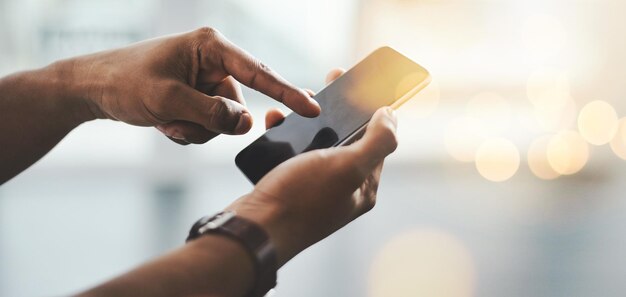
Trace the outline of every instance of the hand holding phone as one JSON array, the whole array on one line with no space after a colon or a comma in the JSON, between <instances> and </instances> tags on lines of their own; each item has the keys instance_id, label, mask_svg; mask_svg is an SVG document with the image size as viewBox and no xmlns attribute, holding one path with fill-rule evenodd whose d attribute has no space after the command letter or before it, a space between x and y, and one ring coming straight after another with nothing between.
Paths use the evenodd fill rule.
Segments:
<instances>
[{"instance_id":1,"label":"hand holding phone","mask_svg":"<svg viewBox=\"0 0 626 297\"><path fill-rule=\"evenodd\" d=\"M320 104L322 111L317 118L307 118L294 114L288 115L281 124L270 129L262 136L239 153L235 160L238 167L255 184L270 171L283 162L299 154L318 149L350 144L361 136L365 126L378 108L388 105L396 108L428 84L430 77L427 71L416 63L389 47L382 47L375 51L351 69L313 97Z\"/></svg>"},{"instance_id":2,"label":"hand holding phone","mask_svg":"<svg viewBox=\"0 0 626 297\"><path fill-rule=\"evenodd\" d=\"M250 194L244 196L228 207L239 215L256 222L268 232L277 250L280 266L304 249L327 236L369 210L375 205L377 189L384 158L396 149L396 121L393 109L386 107L377 110L368 125L364 137L349 146L309 151L283 162L258 183ZM270 126L282 117L274 112L268 113L266 121Z\"/></svg>"}]
</instances>

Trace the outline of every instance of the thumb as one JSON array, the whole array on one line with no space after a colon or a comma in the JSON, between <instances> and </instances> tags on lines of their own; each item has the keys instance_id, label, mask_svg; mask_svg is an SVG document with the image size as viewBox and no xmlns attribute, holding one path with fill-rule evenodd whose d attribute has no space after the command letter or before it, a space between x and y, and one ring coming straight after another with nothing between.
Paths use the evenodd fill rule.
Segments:
<instances>
[{"instance_id":1,"label":"thumb","mask_svg":"<svg viewBox=\"0 0 626 297\"><path fill-rule=\"evenodd\" d=\"M210 131L217 133L234 134L242 134L247 132L252 126L252 118L245 106L240 103L221 96L209 96L186 85L180 83L175 92L169 92L175 98L165 98L164 101L171 102L171 104L162 104L162 114L169 119L174 120L181 120L195 123Z\"/></svg>"},{"instance_id":2,"label":"thumb","mask_svg":"<svg viewBox=\"0 0 626 297\"><path fill-rule=\"evenodd\" d=\"M374 169L385 157L394 152L398 145L396 133L397 124L397 120L395 112L392 107L385 107L377 110L370 121L362 138L355 142L352 146L356 151L357 157L365 168L362 168L368 172Z\"/></svg>"}]
</instances>

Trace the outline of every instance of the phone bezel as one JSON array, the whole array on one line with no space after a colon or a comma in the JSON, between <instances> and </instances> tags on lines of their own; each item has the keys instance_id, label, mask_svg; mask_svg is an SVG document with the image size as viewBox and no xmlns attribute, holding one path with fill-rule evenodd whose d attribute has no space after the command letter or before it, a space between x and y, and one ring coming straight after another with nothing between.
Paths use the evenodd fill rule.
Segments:
<instances>
[{"instance_id":1,"label":"phone bezel","mask_svg":"<svg viewBox=\"0 0 626 297\"><path fill-rule=\"evenodd\" d=\"M420 83L410 90L404 95L399 98L390 105L386 105L396 110L402 105L415 96L418 92L422 90L429 85L432 80L429 72L424 69L426 72L426 78ZM369 123L372 117L352 133L341 142L335 145L334 147L345 146L355 142L363 136L366 127ZM394 49L392 49L401 54L401 53Z\"/></svg>"}]
</instances>

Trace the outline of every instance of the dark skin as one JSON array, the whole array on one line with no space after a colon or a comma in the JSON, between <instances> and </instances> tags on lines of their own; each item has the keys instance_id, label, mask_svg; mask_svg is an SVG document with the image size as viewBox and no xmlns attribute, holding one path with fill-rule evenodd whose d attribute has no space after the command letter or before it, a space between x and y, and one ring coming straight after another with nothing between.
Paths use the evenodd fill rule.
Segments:
<instances>
[{"instance_id":1,"label":"dark skin","mask_svg":"<svg viewBox=\"0 0 626 297\"><path fill-rule=\"evenodd\" d=\"M241 95L240 82L277 100L303 116L317 116L320 111L319 106L309 98L312 94L295 87L248 54L231 43L215 30L204 28L192 32L147 41L124 48L58 62L42 69L18 73L0 80L0 116L3 120L0 132L13 136L0 139L0 183L4 183L34 163L51 149L68 133L83 122L98 119L118 120L134 125L155 127L178 144L204 143L220 134L243 134L251 128L252 120ZM257 223L267 232L276 249L280 267L304 249L329 235L372 208L375 204L377 187L384 158L396 149L396 120L393 110L385 108L376 112L369 124L362 139L349 146L311 151L286 161L262 178L252 192L234 201L227 209L236 211L238 215ZM209 234L127 273L79 294L85 296L243 296L251 289L254 279L252 262L239 244L225 237ZM266 128L281 122L285 115L279 110L269 110L265 120ZM333 70L326 79L328 83L342 74L343 70ZM310 179L311 174L320 178Z\"/></svg>"},{"instance_id":2,"label":"dark skin","mask_svg":"<svg viewBox=\"0 0 626 297\"><path fill-rule=\"evenodd\" d=\"M70 131L84 122L96 119L112 119L140 126L154 126L171 139L181 144L204 143L220 134L244 134L252 127L252 120L241 94L240 82L277 100L301 115L312 117L319 114L320 108L305 91L292 85L252 56L234 45L218 32L209 28L203 28L192 32L149 40L123 48L57 62L43 69L16 74L2 79L3 88L0 103L4 123L0 128L0 132L13 136L0 140L3 153L0 157L0 184L5 182L34 163L52 148ZM21 130L28 133L14 133Z\"/></svg>"}]
</instances>

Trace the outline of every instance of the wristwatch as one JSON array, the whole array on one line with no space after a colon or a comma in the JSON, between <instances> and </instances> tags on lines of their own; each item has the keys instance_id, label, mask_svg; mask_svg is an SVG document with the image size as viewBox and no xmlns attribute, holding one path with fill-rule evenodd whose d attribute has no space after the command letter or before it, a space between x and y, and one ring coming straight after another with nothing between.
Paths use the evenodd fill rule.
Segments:
<instances>
[{"instance_id":1,"label":"wristwatch","mask_svg":"<svg viewBox=\"0 0 626 297\"><path fill-rule=\"evenodd\" d=\"M214 216L206 216L197 221L192 227L186 241L188 242L206 234L216 234L226 236L236 241L241 244L252 258L256 277L253 288L247 297L262 297L270 290L276 286L277 272L277 258L275 249L266 232L259 226L255 223L238 216L234 211L223 211Z\"/></svg>"}]
</instances>

